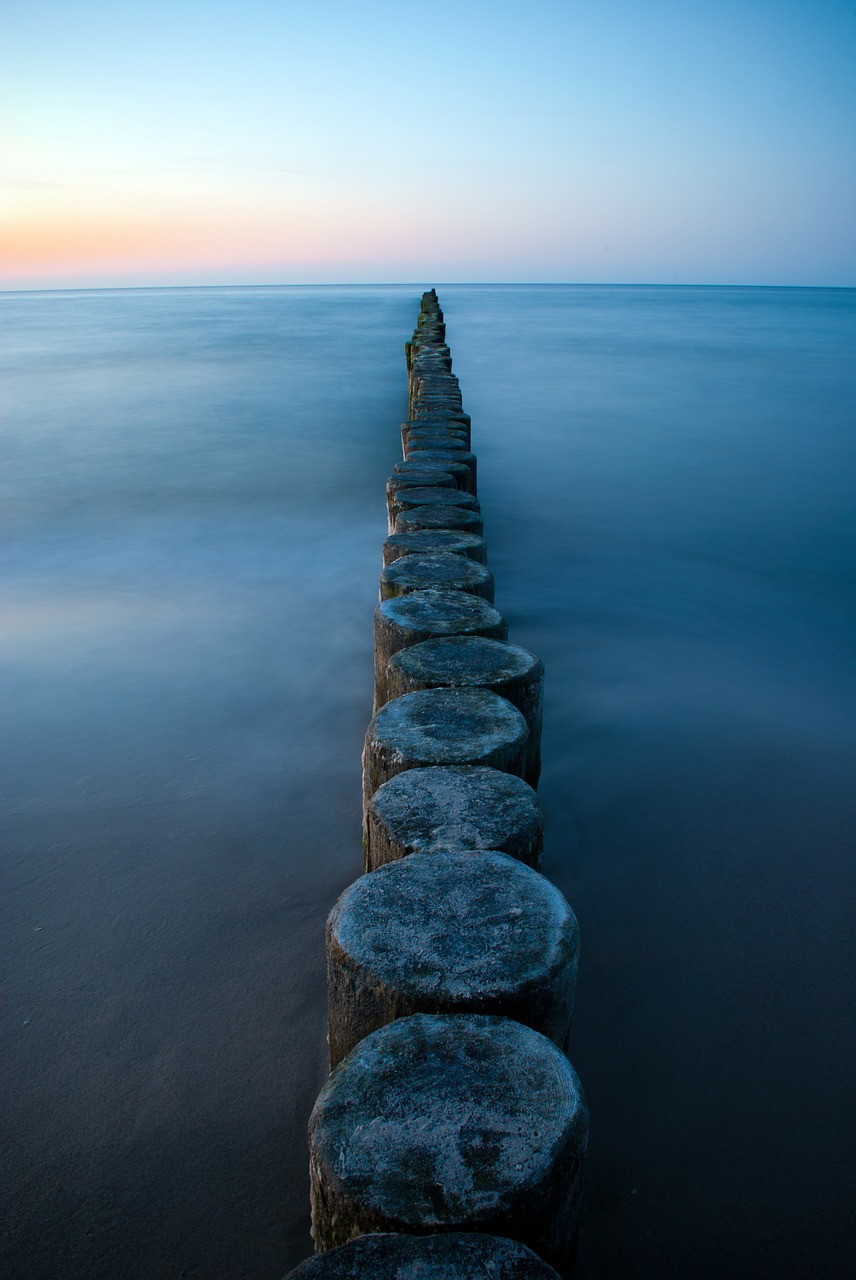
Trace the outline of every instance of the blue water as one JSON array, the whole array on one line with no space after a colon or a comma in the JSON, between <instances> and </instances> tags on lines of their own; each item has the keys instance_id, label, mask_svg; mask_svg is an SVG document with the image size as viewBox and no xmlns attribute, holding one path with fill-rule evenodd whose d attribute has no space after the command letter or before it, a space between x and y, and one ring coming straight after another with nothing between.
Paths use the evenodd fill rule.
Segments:
<instances>
[{"instance_id":1,"label":"blue water","mask_svg":"<svg viewBox=\"0 0 856 1280\"><path fill-rule=\"evenodd\" d=\"M8 1201L4 1276L23 1277L279 1277L310 1251L304 1125L324 1074L323 920L336 895L359 872L359 752L371 705L371 616L385 526L383 495L405 406L403 342L414 325L420 287L177 290L4 295L4 778L4 1086ZM576 907L584 940L572 1050L593 1114L579 1280L848 1275L852 1147L854 774L856 770L856 505L856 292L829 290L449 286L438 289L477 451L491 566L512 636L547 663L542 787L549 827L544 869Z\"/></svg>"}]
</instances>

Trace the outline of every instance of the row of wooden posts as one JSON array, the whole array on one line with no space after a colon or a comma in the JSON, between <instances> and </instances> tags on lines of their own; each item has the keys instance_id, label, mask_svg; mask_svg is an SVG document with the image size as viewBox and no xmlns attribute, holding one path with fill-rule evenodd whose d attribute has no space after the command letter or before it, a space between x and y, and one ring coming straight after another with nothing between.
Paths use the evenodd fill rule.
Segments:
<instances>
[{"instance_id":1,"label":"row of wooden posts","mask_svg":"<svg viewBox=\"0 0 856 1280\"><path fill-rule=\"evenodd\" d=\"M578 929L571 907L540 871L544 818L535 790L539 777L543 668L537 657L508 641L508 625L496 609L477 495L476 459L436 292L424 293L416 329L406 348L411 410L402 428L402 458L386 485L389 527L375 619L375 697L363 755L363 833L365 872L338 900L327 923L328 1013L331 1074L314 1107L309 1128L313 1241L318 1254L292 1273L293 1280L493 1277L497 1280L547 1280L572 1269L588 1123L583 1090L566 1056L577 967Z\"/></svg>"}]
</instances>

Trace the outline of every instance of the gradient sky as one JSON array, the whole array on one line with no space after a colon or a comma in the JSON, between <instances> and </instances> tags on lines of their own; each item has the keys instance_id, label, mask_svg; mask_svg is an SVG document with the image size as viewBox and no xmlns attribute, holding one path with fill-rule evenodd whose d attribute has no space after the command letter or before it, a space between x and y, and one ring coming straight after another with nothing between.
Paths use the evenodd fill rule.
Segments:
<instances>
[{"instance_id":1,"label":"gradient sky","mask_svg":"<svg viewBox=\"0 0 856 1280\"><path fill-rule=\"evenodd\" d=\"M856 285L856 0L552 0L408 3L271 0L134 0L5 0L0 55L3 163L0 285L9 289L123 284L450 281L571 281Z\"/></svg>"}]
</instances>

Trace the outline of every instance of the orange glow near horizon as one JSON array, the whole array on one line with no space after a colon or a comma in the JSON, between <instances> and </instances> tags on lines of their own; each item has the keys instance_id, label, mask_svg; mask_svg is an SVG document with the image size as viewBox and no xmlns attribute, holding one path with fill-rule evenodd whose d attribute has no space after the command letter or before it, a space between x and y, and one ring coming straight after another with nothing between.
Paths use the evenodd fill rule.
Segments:
<instances>
[{"instance_id":1,"label":"orange glow near horizon","mask_svg":"<svg viewBox=\"0 0 856 1280\"><path fill-rule=\"evenodd\" d=\"M346 202L332 193L304 193L290 197L255 192L229 193L210 191L166 195L145 190L137 201L127 193L108 192L100 199L97 193L44 189L21 194L0 220L3 247L2 278L74 275L82 271L123 270L137 273L214 265L235 267L282 263L369 261L391 250L406 253L418 237L424 246L427 228L414 226L408 218L405 229L372 200ZM429 233L428 240L439 241L441 236Z\"/></svg>"},{"instance_id":2,"label":"orange glow near horizon","mask_svg":"<svg viewBox=\"0 0 856 1280\"><path fill-rule=\"evenodd\" d=\"M221 207L212 209L156 209L136 210L125 207L75 208L24 214L4 220L4 274L21 273L36 274L108 268L118 264L138 271L170 265L193 265L221 261L232 264L284 258L298 260L307 255L329 256L336 238L319 234L318 219L303 215L231 210Z\"/></svg>"},{"instance_id":3,"label":"orange glow near horizon","mask_svg":"<svg viewBox=\"0 0 856 1280\"><path fill-rule=\"evenodd\" d=\"M235 269L277 265L287 268L307 264L370 263L388 258L408 259L416 251L427 256L448 254L452 241L459 251L478 258L480 250L500 247L478 217L462 214L442 228L420 208L403 209L401 201L368 196L346 199L344 193L333 190L297 193L194 191L164 193L147 189L137 193L59 188L21 191L2 219L3 260L1 278L29 277L35 280L116 271L142 275L149 272L216 267Z\"/></svg>"}]
</instances>

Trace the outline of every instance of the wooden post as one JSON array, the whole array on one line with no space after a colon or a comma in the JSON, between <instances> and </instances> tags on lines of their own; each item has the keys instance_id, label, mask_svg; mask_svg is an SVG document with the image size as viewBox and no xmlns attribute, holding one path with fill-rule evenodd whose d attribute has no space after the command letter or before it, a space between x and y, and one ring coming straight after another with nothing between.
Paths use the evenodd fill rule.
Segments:
<instances>
[{"instance_id":1,"label":"wooden post","mask_svg":"<svg viewBox=\"0 0 856 1280\"><path fill-rule=\"evenodd\" d=\"M477 491L477 468L475 455L461 450L439 449L430 449L408 450L406 460L417 462L433 467L438 467L442 465L442 469L447 469L445 463L463 462L467 464L471 473L469 485L469 491L475 495Z\"/></svg>"},{"instance_id":2,"label":"wooden post","mask_svg":"<svg viewBox=\"0 0 856 1280\"><path fill-rule=\"evenodd\" d=\"M536 870L540 868L544 833L544 813L533 788L516 776L483 765L414 768L393 777L375 792L368 807L364 847L366 872L411 854L451 850L478 852L491 849L501 850Z\"/></svg>"},{"instance_id":3,"label":"wooden post","mask_svg":"<svg viewBox=\"0 0 856 1280\"><path fill-rule=\"evenodd\" d=\"M416 1013L480 1013L508 1017L535 1029L566 1051L571 1022L579 945L576 917L558 889L537 872L503 853L488 851L414 854L361 877L342 893L327 921L327 980L330 1065L332 1070L364 1037L390 1021Z\"/></svg>"},{"instance_id":4,"label":"wooden post","mask_svg":"<svg viewBox=\"0 0 856 1280\"><path fill-rule=\"evenodd\" d=\"M483 536L483 522L478 512L462 508L457 508L450 505L439 503L435 505L420 505L400 513L396 519L394 532L410 532L420 529L433 529L442 528L462 530Z\"/></svg>"},{"instance_id":5,"label":"wooden post","mask_svg":"<svg viewBox=\"0 0 856 1280\"><path fill-rule=\"evenodd\" d=\"M473 495L457 488L451 484L447 486L406 486L396 490L389 503L389 510L392 520L392 529L399 514L409 511L418 506L433 505L480 512L479 502Z\"/></svg>"},{"instance_id":6,"label":"wooden post","mask_svg":"<svg viewBox=\"0 0 856 1280\"><path fill-rule=\"evenodd\" d=\"M484 1232L523 1242L560 1271L569 1264L578 1219L581 1169L587 1144L588 1116L581 1084L566 1057L548 1038L512 1020L481 1015L416 1015L392 1022L363 1040L332 1074L317 1100L309 1126L312 1228L316 1251L331 1249L360 1234L388 1231L422 1234L434 1231Z\"/></svg>"},{"instance_id":7,"label":"wooden post","mask_svg":"<svg viewBox=\"0 0 856 1280\"><path fill-rule=\"evenodd\" d=\"M504 618L486 601L469 593L434 589L409 593L403 597L382 601L374 611L375 711L387 701L387 665L391 656L402 648L436 636L453 635L481 635L503 640L507 638L508 628Z\"/></svg>"},{"instance_id":8,"label":"wooden post","mask_svg":"<svg viewBox=\"0 0 856 1280\"><path fill-rule=\"evenodd\" d=\"M435 437L456 442L456 446L462 447L466 450L470 450L470 434L464 426L451 424L446 426L435 423L426 426L419 422L402 424L402 449L405 456L409 447L416 447L414 441Z\"/></svg>"},{"instance_id":9,"label":"wooden post","mask_svg":"<svg viewBox=\"0 0 856 1280\"><path fill-rule=\"evenodd\" d=\"M406 695L382 706L368 726L363 754L364 822L371 797L378 788L396 774L408 769L424 765L483 764L523 777L527 758L528 731L524 716L506 700L488 690L476 689L429 689Z\"/></svg>"},{"instance_id":10,"label":"wooden post","mask_svg":"<svg viewBox=\"0 0 856 1280\"><path fill-rule=\"evenodd\" d=\"M400 596L417 590L436 589L465 591L483 598L493 605L494 598L494 575L483 565L467 557L447 552L424 553L400 557L382 570L380 581L380 600Z\"/></svg>"},{"instance_id":11,"label":"wooden post","mask_svg":"<svg viewBox=\"0 0 856 1280\"><path fill-rule=\"evenodd\" d=\"M529 753L525 778L535 788L540 774L540 747L542 716L544 670L541 660L522 647L480 637L447 637L424 642L401 651L390 659L387 675L387 695L390 700L415 690L437 687L487 687L512 702L525 717L529 730Z\"/></svg>"},{"instance_id":12,"label":"wooden post","mask_svg":"<svg viewBox=\"0 0 856 1280\"><path fill-rule=\"evenodd\" d=\"M384 541L383 552L384 564L388 565L402 556L438 552L447 552L466 556L484 565L487 559L485 539L475 535L460 531L438 529L436 530L421 530L405 534L392 534Z\"/></svg>"},{"instance_id":13,"label":"wooden post","mask_svg":"<svg viewBox=\"0 0 856 1280\"><path fill-rule=\"evenodd\" d=\"M442 468L437 463L433 464L418 460L414 461L406 459L395 464L394 469L395 474L407 474L414 471L424 471L426 466L432 469L440 469L453 476L457 487L471 493L472 472L467 464L453 461L450 454L448 459L442 463Z\"/></svg>"},{"instance_id":14,"label":"wooden post","mask_svg":"<svg viewBox=\"0 0 856 1280\"><path fill-rule=\"evenodd\" d=\"M456 480L450 473L441 470L424 468L403 474L395 473L386 481L386 498L388 518L388 530L392 533L397 512L395 504L400 490L411 489L432 492L437 489L447 489L459 492Z\"/></svg>"},{"instance_id":15,"label":"wooden post","mask_svg":"<svg viewBox=\"0 0 856 1280\"><path fill-rule=\"evenodd\" d=\"M471 428L469 422L459 418L428 418L423 417L416 419L410 419L401 424L402 441L411 430L438 430L442 432L451 431L465 438L467 442L467 447L470 448Z\"/></svg>"}]
</instances>

